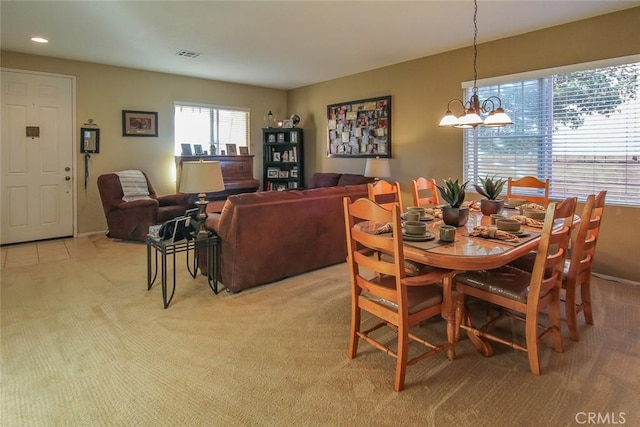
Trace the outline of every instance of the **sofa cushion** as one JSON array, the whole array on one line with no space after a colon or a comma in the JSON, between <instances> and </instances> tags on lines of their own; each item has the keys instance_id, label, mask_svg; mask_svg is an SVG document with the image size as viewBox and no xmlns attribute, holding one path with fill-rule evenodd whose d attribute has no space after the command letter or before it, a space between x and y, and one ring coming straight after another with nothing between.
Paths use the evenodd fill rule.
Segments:
<instances>
[{"instance_id":1,"label":"sofa cushion","mask_svg":"<svg viewBox=\"0 0 640 427\"><path fill-rule=\"evenodd\" d=\"M332 173L326 172L328 173L314 173L307 187L311 189L316 188L327 187L331 187L336 186L340 178L341 174L337 173Z\"/></svg>"},{"instance_id":2,"label":"sofa cushion","mask_svg":"<svg viewBox=\"0 0 640 427\"><path fill-rule=\"evenodd\" d=\"M348 174L346 173L341 175L336 185L340 186L353 185L366 184L374 182L374 178L368 177L358 174Z\"/></svg>"}]
</instances>

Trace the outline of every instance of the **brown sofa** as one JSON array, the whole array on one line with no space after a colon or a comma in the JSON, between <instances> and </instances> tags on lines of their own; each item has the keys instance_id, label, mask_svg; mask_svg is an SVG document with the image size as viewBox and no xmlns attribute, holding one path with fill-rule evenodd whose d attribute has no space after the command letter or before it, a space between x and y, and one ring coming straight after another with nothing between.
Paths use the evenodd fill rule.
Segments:
<instances>
[{"instance_id":1,"label":"brown sofa","mask_svg":"<svg viewBox=\"0 0 640 427\"><path fill-rule=\"evenodd\" d=\"M220 240L220 262L218 270L218 278L228 290L235 292L341 262L346 260L346 243L343 214L343 198L347 196L354 200L368 195L366 183L371 180L360 175L347 175L340 181L342 174L315 174L308 185L319 185L348 183L344 186L340 185L282 192L273 191L235 195L228 198L221 213L209 213L205 226L216 233ZM354 182L358 185L347 185Z\"/></svg>"}]
</instances>

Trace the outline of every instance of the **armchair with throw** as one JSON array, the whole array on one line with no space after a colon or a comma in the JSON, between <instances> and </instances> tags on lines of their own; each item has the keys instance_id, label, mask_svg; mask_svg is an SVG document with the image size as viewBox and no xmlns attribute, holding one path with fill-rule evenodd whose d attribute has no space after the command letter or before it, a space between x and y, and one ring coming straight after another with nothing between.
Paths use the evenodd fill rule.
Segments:
<instances>
[{"instance_id":1,"label":"armchair with throw","mask_svg":"<svg viewBox=\"0 0 640 427\"><path fill-rule=\"evenodd\" d=\"M145 241L150 226L161 224L166 221L185 214L189 207L188 200L188 194L176 194L158 197L153 186L144 172L135 170L130 170L101 175L96 179L107 223L108 228L106 233L108 237L129 240Z\"/></svg>"}]
</instances>

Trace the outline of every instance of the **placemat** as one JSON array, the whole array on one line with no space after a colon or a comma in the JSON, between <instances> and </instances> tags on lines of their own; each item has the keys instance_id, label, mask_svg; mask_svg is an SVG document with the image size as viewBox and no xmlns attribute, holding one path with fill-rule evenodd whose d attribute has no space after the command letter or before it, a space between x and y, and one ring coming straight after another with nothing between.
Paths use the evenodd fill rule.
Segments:
<instances>
[{"instance_id":1,"label":"placemat","mask_svg":"<svg viewBox=\"0 0 640 427\"><path fill-rule=\"evenodd\" d=\"M475 239L486 240L490 240L499 243L511 246L518 246L526 242L538 237L542 233L526 230L530 234L519 238L519 242L511 242L499 239L492 238L488 238L477 236L471 236L468 234L463 234L466 236Z\"/></svg>"},{"instance_id":2,"label":"placemat","mask_svg":"<svg viewBox=\"0 0 640 427\"><path fill-rule=\"evenodd\" d=\"M408 241L404 241L404 245L411 246L415 247L419 249L428 250L440 246L451 244L455 242L442 242L437 238L432 240L421 242Z\"/></svg>"}]
</instances>

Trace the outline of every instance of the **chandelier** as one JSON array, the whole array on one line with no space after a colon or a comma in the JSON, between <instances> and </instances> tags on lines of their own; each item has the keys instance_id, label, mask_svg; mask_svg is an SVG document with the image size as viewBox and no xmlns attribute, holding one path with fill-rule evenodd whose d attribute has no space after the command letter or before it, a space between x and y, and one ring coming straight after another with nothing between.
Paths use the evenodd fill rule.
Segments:
<instances>
[{"instance_id":1,"label":"chandelier","mask_svg":"<svg viewBox=\"0 0 640 427\"><path fill-rule=\"evenodd\" d=\"M474 58L473 62L474 74L473 93L466 105L461 99L453 99L448 102L447 110L439 125L445 127L468 128L476 128L477 126L492 127L502 127L508 124L513 124L511 118L507 115L502 107L500 98L496 96L490 96L481 103L478 94L478 89L476 84L477 76L477 0L474 0L474 37L473 46ZM458 104L462 108L456 116L451 110L452 106ZM485 119L480 116L483 114L489 113Z\"/></svg>"}]
</instances>

